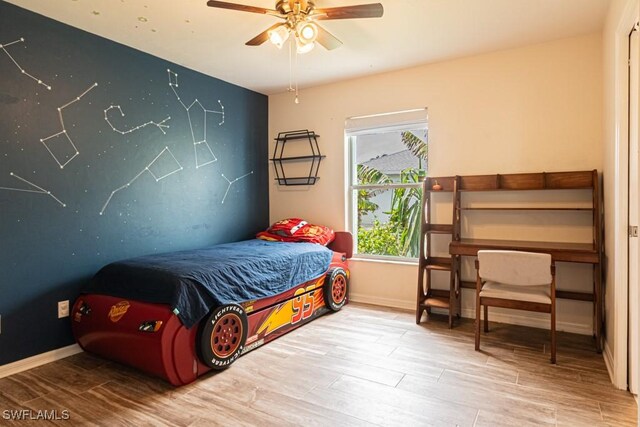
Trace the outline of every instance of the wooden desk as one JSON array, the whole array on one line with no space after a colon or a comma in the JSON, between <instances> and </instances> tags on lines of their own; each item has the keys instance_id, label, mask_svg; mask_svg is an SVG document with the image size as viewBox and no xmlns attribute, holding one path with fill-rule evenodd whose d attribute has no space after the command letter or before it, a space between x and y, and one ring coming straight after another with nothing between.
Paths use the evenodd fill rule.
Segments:
<instances>
[{"instance_id":1,"label":"wooden desk","mask_svg":"<svg viewBox=\"0 0 640 427\"><path fill-rule=\"evenodd\" d=\"M416 319L419 324L423 311L429 314L431 307L444 308L449 311L449 326L453 326L453 318L461 316L461 288L475 288L475 282L462 282L461 256L475 256L480 249L531 251L551 254L555 261L592 264L593 270L593 292L573 292L557 290L555 295L559 298L593 302L593 331L598 352L602 350L603 293L602 289L603 233L602 197L600 191L600 182L597 170L561 172L537 172L531 173L428 177L423 184L423 198ZM499 212L511 211L516 212L584 212L591 215L592 243L574 243L477 239L463 238L461 224L464 218L470 211ZM450 202L452 209L452 224L432 223L433 195L440 192L450 194ZM450 259L432 255L431 235L447 233L452 235L449 247ZM548 195L557 190L568 191L575 196L579 192L590 192L588 200L573 199L563 200L554 199L552 203L540 203L540 197L534 195L543 191ZM430 273L437 270L450 272L449 290L432 289ZM517 203L513 204L503 195L519 193ZM479 204L483 194L493 193L493 197ZM470 204L464 199L473 199ZM473 192L477 196L467 196ZM495 197L496 193L504 196Z\"/></svg>"},{"instance_id":2,"label":"wooden desk","mask_svg":"<svg viewBox=\"0 0 640 427\"><path fill-rule=\"evenodd\" d=\"M478 250L511 250L547 253L551 254L554 261L592 264L594 269L593 276L593 289L592 293L562 291L556 290L556 296L560 298L585 301L593 301L594 338L596 339L596 347L598 352L602 352L601 329L602 322L601 267L600 252L595 249L593 244L586 243L544 242L461 238L463 239L451 241L449 248L450 256L477 256ZM460 281L461 287L475 289L475 282L464 282Z\"/></svg>"},{"instance_id":3,"label":"wooden desk","mask_svg":"<svg viewBox=\"0 0 640 427\"><path fill-rule=\"evenodd\" d=\"M461 238L459 241L451 241L449 248L450 255L476 256L478 250L484 249L499 250L514 250L547 253L551 254L555 261L568 262L588 263L593 264L599 263L600 259L598 252L591 243L540 242L530 241L498 240Z\"/></svg>"}]
</instances>

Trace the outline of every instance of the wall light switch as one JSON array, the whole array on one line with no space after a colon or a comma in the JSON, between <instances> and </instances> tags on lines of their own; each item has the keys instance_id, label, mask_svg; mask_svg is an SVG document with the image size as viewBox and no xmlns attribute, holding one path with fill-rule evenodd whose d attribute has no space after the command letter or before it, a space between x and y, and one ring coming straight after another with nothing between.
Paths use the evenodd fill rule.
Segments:
<instances>
[{"instance_id":1,"label":"wall light switch","mask_svg":"<svg viewBox=\"0 0 640 427\"><path fill-rule=\"evenodd\" d=\"M69 315L69 300L64 300L66 301L59 301L58 304L58 318L62 318L70 316Z\"/></svg>"}]
</instances>

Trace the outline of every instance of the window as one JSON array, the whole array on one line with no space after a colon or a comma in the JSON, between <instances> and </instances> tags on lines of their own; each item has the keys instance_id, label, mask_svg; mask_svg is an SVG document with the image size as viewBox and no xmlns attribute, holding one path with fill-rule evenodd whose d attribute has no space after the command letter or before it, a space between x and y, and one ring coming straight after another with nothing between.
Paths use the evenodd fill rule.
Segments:
<instances>
[{"instance_id":1,"label":"window","mask_svg":"<svg viewBox=\"0 0 640 427\"><path fill-rule=\"evenodd\" d=\"M349 153L348 189L349 227L354 236L354 252L363 257L417 258L419 253L422 190L421 183L427 173L428 154L427 145L428 139L426 109L347 119L346 134Z\"/></svg>"}]
</instances>

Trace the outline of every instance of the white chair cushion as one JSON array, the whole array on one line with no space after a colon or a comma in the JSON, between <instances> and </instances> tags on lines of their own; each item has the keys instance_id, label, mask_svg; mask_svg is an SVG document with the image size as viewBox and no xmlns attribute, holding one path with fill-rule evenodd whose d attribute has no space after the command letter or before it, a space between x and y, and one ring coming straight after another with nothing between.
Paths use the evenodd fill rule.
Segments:
<instances>
[{"instance_id":1,"label":"white chair cushion","mask_svg":"<svg viewBox=\"0 0 640 427\"><path fill-rule=\"evenodd\" d=\"M552 280L550 267L552 259L550 254L515 251L485 250L478 251L479 271L480 277L484 280L523 286L548 285Z\"/></svg>"},{"instance_id":2,"label":"white chair cushion","mask_svg":"<svg viewBox=\"0 0 640 427\"><path fill-rule=\"evenodd\" d=\"M533 286L511 285L488 281L484 285L480 293L480 297L498 298L502 299L523 301L548 304L551 304L550 285Z\"/></svg>"}]
</instances>

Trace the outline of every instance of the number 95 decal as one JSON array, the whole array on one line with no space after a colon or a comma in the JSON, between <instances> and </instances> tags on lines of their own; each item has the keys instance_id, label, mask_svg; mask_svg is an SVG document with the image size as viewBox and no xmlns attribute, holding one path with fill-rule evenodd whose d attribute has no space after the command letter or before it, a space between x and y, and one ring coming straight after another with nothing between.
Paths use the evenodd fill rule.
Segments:
<instances>
[{"instance_id":1,"label":"number 95 decal","mask_svg":"<svg viewBox=\"0 0 640 427\"><path fill-rule=\"evenodd\" d=\"M314 295L315 291L311 291L303 295L302 294L307 291L315 288L315 284L305 289L301 288L297 290L294 295L299 295L291 300L292 301L293 313L291 320L291 324L295 324L302 320L307 318L313 314L314 310L314 302L315 300Z\"/></svg>"}]
</instances>

